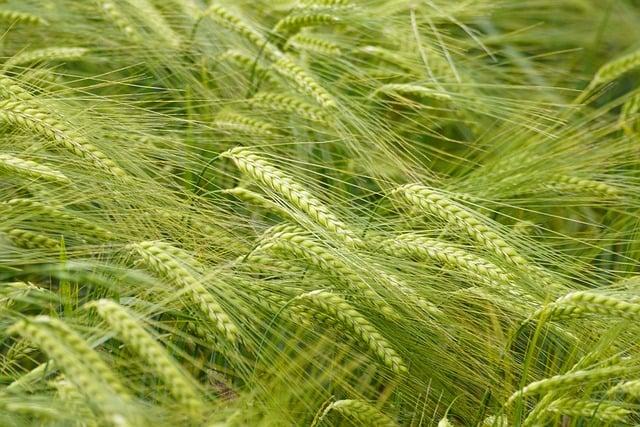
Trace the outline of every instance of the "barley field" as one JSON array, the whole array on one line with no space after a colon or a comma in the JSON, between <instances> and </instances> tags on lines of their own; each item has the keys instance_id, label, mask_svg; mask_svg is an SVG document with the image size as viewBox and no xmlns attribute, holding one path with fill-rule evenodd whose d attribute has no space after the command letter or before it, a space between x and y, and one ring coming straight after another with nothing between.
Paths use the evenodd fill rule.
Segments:
<instances>
[{"instance_id":1,"label":"barley field","mask_svg":"<svg viewBox=\"0 0 640 427\"><path fill-rule=\"evenodd\" d=\"M385 427L640 426L640 1L631 0L8 0L0 4L0 427L343 426Z\"/></svg>"}]
</instances>

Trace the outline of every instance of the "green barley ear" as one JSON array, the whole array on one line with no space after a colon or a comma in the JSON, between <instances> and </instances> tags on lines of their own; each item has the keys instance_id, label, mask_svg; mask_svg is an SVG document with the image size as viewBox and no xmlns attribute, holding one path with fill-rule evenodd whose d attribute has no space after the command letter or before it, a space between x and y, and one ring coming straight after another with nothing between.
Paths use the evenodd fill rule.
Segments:
<instances>
[{"instance_id":1,"label":"green barley ear","mask_svg":"<svg viewBox=\"0 0 640 427\"><path fill-rule=\"evenodd\" d=\"M586 99L597 87L612 82L628 72L640 66L640 50L637 50L613 60L605 64L598 70L589 84L573 103L580 103Z\"/></svg>"},{"instance_id":2,"label":"green barley ear","mask_svg":"<svg viewBox=\"0 0 640 427\"><path fill-rule=\"evenodd\" d=\"M317 107L304 101L297 97L280 93L270 92L259 92L248 100L248 104L255 109L273 110L279 112L296 114L300 117L312 121L327 124L330 120L325 109Z\"/></svg>"},{"instance_id":3,"label":"green barley ear","mask_svg":"<svg viewBox=\"0 0 640 427\"><path fill-rule=\"evenodd\" d=\"M346 399L331 403L324 411L321 417L323 419L331 412L338 412L343 416L354 421L360 425L363 425L379 427L394 427L398 425L390 418L382 413L376 408L365 401L352 399Z\"/></svg>"},{"instance_id":4,"label":"green barley ear","mask_svg":"<svg viewBox=\"0 0 640 427\"><path fill-rule=\"evenodd\" d=\"M52 329L59 335L63 342L73 349L76 354L103 380L121 397L126 399L130 398L130 394L126 387L124 386L112 370L93 348L90 347L88 343L65 323L61 320L45 316L40 316L33 319L34 324L44 325Z\"/></svg>"},{"instance_id":5,"label":"green barley ear","mask_svg":"<svg viewBox=\"0 0 640 427\"><path fill-rule=\"evenodd\" d=\"M48 21L38 16L27 13L9 10L0 10L0 22L4 22L12 24L44 25L48 25Z\"/></svg>"},{"instance_id":6,"label":"green barley ear","mask_svg":"<svg viewBox=\"0 0 640 427\"><path fill-rule=\"evenodd\" d=\"M481 427L507 427L509 426L509 422L507 417L503 415L497 415L499 416L492 415L487 417L482 421Z\"/></svg>"},{"instance_id":7,"label":"green barley ear","mask_svg":"<svg viewBox=\"0 0 640 427\"><path fill-rule=\"evenodd\" d=\"M303 91L313 97L318 104L325 108L335 107L335 102L329 93L322 87L304 70L290 59L289 57L284 56L273 63L272 68L286 78L291 80Z\"/></svg>"},{"instance_id":8,"label":"green barley ear","mask_svg":"<svg viewBox=\"0 0 640 427\"><path fill-rule=\"evenodd\" d=\"M564 388L564 389L574 387L583 384L594 384L634 373L633 369L626 366L612 366L603 368L590 370L581 370L558 375L533 382L512 394L504 405L507 406L524 397L536 394L543 394L549 391Z\"/></svg>"},{"instance_id":9,"label":"green barley ear","mask_svg":"<svg viewBox=\"0 0 640 427\"><path fill-rule=\"evenodd\" d=\"M639 66L640 66L640 50L635 51L620 57L604 65L598 70L593 79L594 83L592 84L601 84L610 82Z\"/></svg>"},{"instance_id":10,"label":"green barley ear","mask_svg":"<svg viewBox=\"0 0 640 427\"><path fill-rule=\"evenodd\" d=\"M389 318L397 317L396 313L372 287L365 282L362 277L337 256L327 247L313 238L314 237L299 227L283 224L265 232L255 251L265 251L270 250L279 253L289 254L294 258L302 259L308 262L325 273L335 277L344 283L354 294L363 296L377 308L385 316Z\"/></svg>"},{"instance_id":11,"label":"green barley ear","mask_svg":"<svg viewBox=\"0 0 640 427\"><path fill-rule=\"evenodd\" d=\"M573 417L583 417L587 419L596 419L605 422L612 422L625 423L632 411L614 403L605 401L587 401L579 399L569 398L562 398L553 402L547 407L547 411Z\"/></svg>"},{"instance_id":12,"label":"green barley ear","mask_svg":"<svg viewBox=\"0 0 640 427\"><path fill-rule=\"evenodd\" d=\"M254 206L259 207L269 212L275 213L284 218L290 217L289 216L288 212L273 201L261 194L242 187L236 187L231 189L223 190L223 194L229 194Z\"/></svg>"},{"instance_id":13,"label":"green barley ear","mask_svg":"<svg viewBox=\"0 0 640 427\"><path fill-rule=\"evenodd\" d=\"M529 263L519 253L498 234L488 226L486 221L478 214L471 211L467 208L429 187L418 184L406 184L394 190L394 194L400 195L408 202L418 207L448 223L454 225L482 245L508 262L521 267Z\"/></svg>"},{"instance_id":14,"label":"green barley ear","mask_svg":"<svg viewBox=\"0 0 640 427\"><path fill-rule=\"evenodd\" d=\"M86 55L89 49L73 47L54 47L50 48L37 49L20 53L12 57L3 64L3 68L6 69L26 64L47 62L52 61L61 61L76 60Z\"/></svg>"},{"instance_id":15,"label":"green barley ear","mask_svg":"<svg viewBox=\"0 0 640 427\"><path fill-rule=\"evenodd\" d=\"M379 241L377 247L390 255L399 255L419 260L432 260L443 264L448 267L462 270L483 281L493 284L508 284L515 279L508 271L486 260L452 244L444 241L418 236L412 233L408 233Z\"/></svg>"},{"instance_id":16,"label":"green barley ear","mask_svg":"<svg viewBox=\"0 0 640 427\"><path fill-rule=\"evenodd\" d=\"M534 223L530 221L526 220L522 220L515 223L512 227L513 232L517 235L521 236L525 236L533 234L537 231L538 226Z\"/></svg>"},{"instance_id":17,"label":"green barley ear","mask_svg":"<svg viewBox=\"0 0 640 427\"><path fill-rule=\"evenodd\" d=\"M522 1L484 0L0 0L1 52L0 81L0 427L48 426L117 427L322 425L389 426L624 425L640 421L639 379L640 130L636 59L630 36L640 35L640 1L554 0ZM582 73L602 66L582 96L591 102L571 103Z\"/></svg>"},{"instance_id":18,"label":"green barley ear","mask_svg":"<svg viewBox=\"0 0 640 427\"><path fill-rule=\"evenodd\" d=\"M334 57L340 56L343 54L342 50L338 44L323 38L309 34L299 33L288 39L284 47L286 49L291 47L301 51L303 51Z\"/></svg>"},{"instance_id":19,"label":"green barley ear","mask_svg":"<svg viewBox=\"0 0 640 427\"><path fill-rule=\"evenodd\" d=\"M229 49L217 57L218 61L230 63L241 69L249 76L253 76L258 81L263 79L271 85L278 85L278 80L273 71L261 62L259 58L248 54L241 50L235 49Z\"/></svg>"},{"instance_id":20,"label":"green barley ear","mask_svg":"<svg viewBox=\"0 0 640 427\"><path fill-rule=\"evenodd\" d=\"M187 17L194 21L198 19L202 10L199 4L194 0L169 0L165 1L159 0L152 0L153 4L160 9L169 13L174 12L175 14L175 9L177 9L183 14Z\"/></svg>"},{"instance_id":21,"label":"green barley ear","mask_svg":"<svg viewBox=\"0 0 640 427\"><path fill-rule=\"evenodd\" d=\"M231 133L240 133L252 135L268 137L276 135L277 131L275 127L269 123L239 114L230 112L226 112L217 115L213 123L216 128Z\"/></svg>"},{"instance_id":22,"label":"green barley ear","mask_svg":"<svg viewBox=\"0 0 640 427\"><path fill-rule=\"evenodd\" d=\"M163 44L168 46L173 49L179 49L183 43L182 37L177 33L173 29L154 5L148 0L126 0L132 10L136 12L136 17L140 20L142 25L151 31L152 35L159 39Z\"/></svg>"},{"instance_id":23,"label":"green barley ear","mask_svg":"<svg viewBox=\"0 0 640 427\"><path fill-rule=\"evenodd\" d=\"M191 379L186 376L167 352L145 329L135 317L127 309L112 301L103 299L86 304L85 308L94 308L100 316L127 346L143 360L168 386L170 391L180 404L184 405L196 415L202 410L204 404Z\"/></svg>"},{"instance_id":24,"label":"green barley ear","mask_svg":"<svg viewBox=\"0 0 640 427\"><path fill-rule=\"evenodd\" d=\"M279 57L281 54L274 46L267 42L266 38L262 34L240 18L223 7L217 4L212 4L202 13L202 17L209 17L223 27L234 32L243 37L251 43L258 49L264 49L267 54L271 57Z\"/></svg>"},{"instance_id":25,"label":"green barley ear","mask_svg":"<svg viewBox=\"0 0 640 427\"><path fill-rule=\"evenodd\" d=\"M629 381L625 381L620 383L608 390L607 394L612 395L621 393L637 399L640 395L640 380L633 380Z\"/></svg>"},{"instance_id":26,"label":"green barley ear","mask_svg":"<svg viewBox=\"0 0 640 427\"><path fill-rule=\"evenodd\" d=\"M151 269L169 280L175 285L182 289L191 301L198 309L224 337L233 343L237 341L239 332L238 328L207 288L195 278L185 266L176 260L162 243L147 241L131 245L130 249L139 255Z\"/></svg>"},{"instance_id":27,"label":"green barley ear","mask_svg":"<svg viewBox=\"0 0 640 427\"><path fill-rule=\"evenodd\" d=\"M427 87L414 84L407 84L389 83L379 87L370 95L373 96L380 94L392 94L404 96L410 96L418 98L429 98L437 100L446 101L452 100L449 94Z\"/></svg>"},{"instance_id":28,"label":"green barley ear","mask_svg":"<svg viewBox=\"0 0 640 427\"><path fill-rule=\"evenodd\" d=\"M302 29L306 27L331 25L339 22L339 18L336 16L329 13L324 13L316 11L311 11L309 12L289 15L277 22L273 30L276 33L280 36L286 39Z\"/></svg>"},{"instance_id":29,"label":"green barley ear","mask_svg":"<svg viewBox=\"0 0 640 427\"><path fill-rule=\"evenodd\" d=\"M267 187L291 203L295 207L306 214L317 223L333 233L350 245L358 244L360 240L350 228L342 221L323 203L302 186L296 182L294 178L274 166L251 150L243 147L237 147L222 154L223 157L231 158L241 171Z\"/></svg>"},{"instance_id":30,"label":"green barley ear","mask_svg":"<svg viewBox=\"0 0 640 427\"><path fill-rule=\"evenodd\" d=\"M297 298L299 303L307 303L313 307L334 320L338 324L348 329L355 334L356 337L366 343L370 350L388 367L394 372L402 375L408 371L404 362L397 352L366 318L340 297L324 290L316 290L301 295Z\"/></svg>"},{"instance_id":31,"label":"green barley ear","mask_svg":"<svg viewBox=\"0 0 640 427\"><path fill-rule=\"evenodd\" d=\"M555 319L579 317L588 314L598 314L632 320L638 320L640 317L640 304L632 302L628 302L615 297L588 291L576 291L559 298L554 302L545 307L541 308L536 315L548 315Z\"/></svg>"},{"instance_id":32,"label":"green barley ear","mask_svg":"<svg viewBox=\"0 0 640 427\"><path fill-rule=\"evenodd\" d=\"M549 185L550 187L561 191L570 191L580 193L586 193L613 199L621 197L622 191L613 185L602 182L586 179L579 178L574 176L560 175L555 175Z\"/></svg>"},{"instance_id":33,"label":"green barley ear","mask_svg":"<svg viewBox=\"0 0 640 427\"><path fill-rule=\"evenodd\" d=\"M631 136L638 135L640 132L640 94L636 94L627 100L623 105L619 120L620 124L626 135Z\"/></svg>"},{"instance_id":34,"label":"green barley ear","mask_svg":"<svg viewBox=\"0 0 640 427\"><path fill-rule=\"evenodd\" d=\"M299 0L300 4L307 7L319 7L324 8L322 7L341 6L348 6L352 4L352 0Z\"/></svg>"},{"instance_id":35,"label":"green barley ear","mask_svg":"<svg viewBox=\"0 0 640 427\"><path fill-rule=\"evenodd\" d=\"M409 75L414 75L415 70L405 56L401 55L383 47L375 45L364 45L366 46L361 46L354 49L354 53L368 57L398 68Z\"/></svg>"},{"instance_id":36,"label":"green barley ear","mask_svg":"<svg viewBox=\"0 0 640 427\"><path fill-rule=\"evenodd\" d=\"M136 30L135 30L130 21L115 4L111 1L100 0L101 9L105 15L115 26L119 28L121 32L133 42L137 43L141 43L143 40Z\"/></svg>"},{"instance_id":37,"label":"green barley ear","mask_svg":"<svg viewBox=\"0 0 640 427\"><path fill-rule=\"evenodd\" d=\"M28 249L51 249L58 250L60 247L60 243L56 240L44 235L21 229L12 229L5 233L7 237L17 246Z\"/></svg>"},{"instance_id":38,"label":"green barley ear","mask_svg":"<svg viewBox=\"0 0 640 427\"><path fill-rule=\"evenodd\" d=\"M92 405L94 410L104 421L106 425L118 426L127 421L124 414L120 412L122 410L121 403L112 389L93 374L93 370L85 362L69 351L66 343L53 334L39 322L32 322L28 318L14 323L6 332L10 334L18 334L24 338L29 340L44 351L48 356L55 360L57 365L66 375L83 393Z\"/></svg>"},{"instance_id":39,"label":"green barley ear","mask_svg":"<svg viewBox=\"0 0 640 427\"><path fill-rule=\"evenodd\" d=\"M12 78L0 74L0 93L2 97L20 99L26 101L32 100L35 98L25 88L21 86L22 82Z\"/></svg>"},{"instance_id":40,"label":"green barley ear","mask_svg":"<svg viewBox=\"0 0 640 427\"><path fill-rule=\"evenodd\" d=\"M44 165L28 160L13 156L8 154L0 153L0 171L8 172L14 176L21 176L26 178L41 179L42 181L63 184L68 184L72 181L61 172Z\"/></svg>"},{"instance_id":41,"label":"green barley ear","mask_svg":"<svg viewBox=\"0 0 640 427\"><path fill-rule=\"evenodd\" d=\"M72 136L64 122L53 113L34 103L21 100L10 100L0 101L0 119L26 131L30 131L47 139L70 151L75 155L87 160L93 165L112 174L117 177L123 178L128 176L124 171L94 145L81 138Z\"/></svg>"},{"instance_id":42,"label":"green barley ear","mask_svg":"<svg viewBox=\"0 0 640 427\"><path fill-rule=\"evenodd\" d=\"M5 206L12 209L21 208L21 209L30 210L30 213L40 213L56 219L78 231L82 231L88 235L97 239L111 240L114 237L112 232L101 227L86 219L78 217L46 204L32 199L12 199L6 202L0 203L0 206Z\"/></svg>"}]
</instances>

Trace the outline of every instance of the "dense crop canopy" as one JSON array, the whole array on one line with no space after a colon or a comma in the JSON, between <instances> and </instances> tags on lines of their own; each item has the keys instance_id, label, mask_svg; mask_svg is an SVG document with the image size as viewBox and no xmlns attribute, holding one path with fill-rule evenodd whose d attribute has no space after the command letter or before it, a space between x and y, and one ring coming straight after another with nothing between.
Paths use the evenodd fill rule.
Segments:
<instances>
[{"instance_id":1,"label":"dense crop canopy","mask_svg":"<svg viewBox=\"0 0 640 427\"><path fill-rule=\"evenodd\" d=\"M640 421L640 84L640 3L632 0L48 0L0 0L0 427L59 426L540 426L637 425Z\"/></svg>"}]
</instances>

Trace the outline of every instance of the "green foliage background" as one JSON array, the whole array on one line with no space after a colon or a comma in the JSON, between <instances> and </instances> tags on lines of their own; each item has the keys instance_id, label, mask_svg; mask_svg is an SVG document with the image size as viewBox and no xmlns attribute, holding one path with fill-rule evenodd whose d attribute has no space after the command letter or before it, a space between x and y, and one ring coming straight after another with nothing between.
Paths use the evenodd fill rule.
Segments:
<instances>
[{"instance_id":1,"label":"green foliage background","mask_svg":"<svg viewBox=\"0 0 640 427\"><path fill-rule=\"evenodd\" d=\"M639 423L640 373L639 213L640 203L640 6L632 0L219 0L9 0L0 5L0 327L0 426L320 426L633 425Z\"/></svg>"}]
</instances>

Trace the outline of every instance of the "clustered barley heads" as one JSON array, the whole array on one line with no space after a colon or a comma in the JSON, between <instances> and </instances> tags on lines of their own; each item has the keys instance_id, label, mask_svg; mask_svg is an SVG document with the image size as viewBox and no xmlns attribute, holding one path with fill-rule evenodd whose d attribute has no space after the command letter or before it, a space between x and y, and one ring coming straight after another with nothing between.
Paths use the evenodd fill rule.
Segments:
<instances>
[{"instance_id":1,"label":"clustered barley heads","mask_svg":"<svg viewBox=\"0 0 640 427\"><path fill-rule=\"evenodd\" d=\"M0 426L430 426L615 426L640 424L639 292L640 101L640 6L632 0L610 2L557 0L522 1L280 0L9 0L0 2L0 134Z\"/></svg>"}]
</instances>

